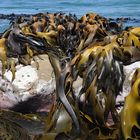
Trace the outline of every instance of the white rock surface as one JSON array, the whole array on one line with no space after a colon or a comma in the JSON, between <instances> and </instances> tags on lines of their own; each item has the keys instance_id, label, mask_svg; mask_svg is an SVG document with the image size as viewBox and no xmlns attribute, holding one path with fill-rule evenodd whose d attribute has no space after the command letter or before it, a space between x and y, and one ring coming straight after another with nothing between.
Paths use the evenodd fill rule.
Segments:
<instances>
[{"instance_id":1,"label":"white rock surface","mask_svg":"<svg viewBox=\"0 0 140 140\"><path fill-rule=\"evenodd\" d=\"M12 73L9 69L8 71L6 70L4 74L4 78L6 79L10 82L12 82ZM16 67L16 71L17 71L24 66L22 65L17 65Z\"/></svg>"},{"instance_id":2,"label":"white rock surface","mask_svg":"<svg viewBox=\"0 0 140 140\"><path fill-rule=\"evenodd\" d=\"M2 79L1 75L0 77L0 107L4 108L9 107L17 103L18 101L18 99L16 95L14 94L12 84L8 81L6 79Z\"/></svg>"},{"instance_id":3,"label":"white rock surface","mask_svg":"<svg viewBox=\"0 0 140 140\"><path fill-rule=\"evenodd\" d=\"M36 69L31 67L32 66L25 66L23 67L22 67L18 70L17 71L15 75L15 78L12 84L14 88L14 91L23 92L30 90L34 84L38 79L37 71Z\"/></svg>"},{"instance_id":4,"label":"white rock surface","mask_svg":"<svg viewBox=\"0 0 140 140\"><path fill-rule=\"evenodd\" d=\"M54 77L52 80L51 77L52 69L50 64L49 63L48 59L46 63L42 62L41 64L42 64L38 71L35 66L29 66L17 65L16 68L16 72L14 81L12 83L12 74L10 70L5 72L3 80L1 73L1 62L0 65L0 107L4 108L12 106L17 103L17 102L26 100L28 98L37 94L48 94L52 93L55 89ZM46 75L42 77L39 75L43 74ZM44 66L44 69L41 67Z\"/></svg>"},{"instance_id":5,"label":"white rock surface","mask_svg":"<svg viewBox=\"0 0 140 140\"><path fill-rule=\"evenodd\" d=\"M38 72L35 67L34 69L32 66L25 66L19 65L16 67L17 71L16 73L15 80L12 82L10 82L12 78L12 74L11 71L6 72L4 76L5 76L5 79L2 79L1 75L0 77L0 101L1 105L3 103L2 101L4 98L7 102L7 104L5 105L9 106L21 100L25 100L26 99L30 96L32 96L35 94L49 94L55 90L55 83L54 79L48 80L49 78L47 79L48 81L43 80L38 76ZM133 75L136 69L140 67L140 62L136 62L132 64L127 66L124 66L124 72L126 76L125 79L123 89L123 93L117 97L117 102L120 101L124 101L124 98L129 94L131 89L130 87L130 83ZM82 81L78 79L74 85L76 92L78 92ZM9 96L12 101L12 102L7 101ZM45 72L47 72L47 68L45 68ZM50 71L52 72L51 69ZM1 74L1 71L0 73Z\"/></svg>"},{"instance_id":6,"label":"white rock surface","mask_svg":"<svg viewBox=\"0 0 140 140\"><path fill-rule=\"evenodd\" d=\"M54 92L56 85L55 86L55 81L56 80L52 79L48 81L46 81L41 79L37 81L33 88L34 88L35 92L38 94L46 94L46 95Z\"/></svg>"},{"instance_id":7,"label":"white rock surface","mask_svg":"<svg viewBox=\"0 0 140 140\"><path fill-rule=\"evenodd\" d=\"M140 68L140 62L136 62L132 64L127 66L124 66L124 73L126 77L125 78L123 89L123 96L125 97L130 93L131 87L130 87L132 76L133 78L133 75L137 68Z\"/></svg>"},{"instance_id":8,"label":"white rock surface","mask_svg":"<svg viewBox=\"0 0 140 140\"><path fill-rule=\"evenodd\" d=\"M132 64L127 66L124 66L124 69L125 79L123 87L123 91L120 96L119 94L116 99L116 102L124 102L126 96L129 95L129 94L131 90L131 85L130 87L131 83L131 80L136 69L139 68L140 68L140 62L136 62ZM123 107L119 108L118 112L120 112L122 108Z\"/></svg>"}]
</instances>

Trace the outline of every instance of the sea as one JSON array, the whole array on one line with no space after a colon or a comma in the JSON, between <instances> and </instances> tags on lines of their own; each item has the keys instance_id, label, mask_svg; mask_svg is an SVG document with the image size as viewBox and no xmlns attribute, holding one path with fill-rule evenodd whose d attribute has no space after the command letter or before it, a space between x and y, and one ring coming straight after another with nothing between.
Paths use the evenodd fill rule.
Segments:
<instances>
[{"instance_id":1,"label":"sea","mask_svg":"<svg viewBox=\"0 0 140 140\"><path fill-rule=\"evenodd\" d=\"M67 14L72 13L70 14L75 14L79 17L83 15L84 14L91 12L95 12L99 14L108 18L119 18L121 17L133 19L126 23L128 27L129 26L140 26L140 0L0 0L0 14L13 14L11 13L18 14L34 14L42 12L63 12ZM10 22L8 20L4 20L0 19L0 33L4 31L9 25Z\"/></svg>"}]
</instances>

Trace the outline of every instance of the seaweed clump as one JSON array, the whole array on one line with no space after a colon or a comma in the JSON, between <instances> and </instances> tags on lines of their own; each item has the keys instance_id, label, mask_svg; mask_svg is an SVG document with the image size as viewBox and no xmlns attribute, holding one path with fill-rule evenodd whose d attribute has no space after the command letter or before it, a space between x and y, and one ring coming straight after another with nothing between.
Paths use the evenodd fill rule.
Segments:
<instances>
[{"instance_id":1,"label":"seaweed clump","mask_svg":"<svg viewBox=\"0 0 140 140\"><path fill-rule=\"evenodd\" d=\"M20 114L14 111L6 111L1 109L0 117L5 121L1 121L0 126L2 132L5 137L16 139L15 135L22 129L21 133L28 138L24 138L20 134L21 139L26 139L30 138L37 139L72 139L76 140L81 139L85 140L92 139L131 139L139 139L140 128L139 119L139 111L138 107L139 101L139 70L136 71L132 80L132 91L126 98L123 110L120 116L116 109L116 98L121 93L125 76L123 70L123 66L133 63L140 60L140 27L130 27L126 29L122 28L123 19L120 23L112 22L106 18L94 13L89 13L78 19L76 15L60 13L40 13L29 17L23 16L13 21L10 27L1 35L0 42L0 59L2 63L2 73L3 75L6 69L11 69L13 75L13 79L15 78L16 66L17 63L26 65L30 65L32 60L37 61L33 58L42 54L47 54L54 71L56 86L56 93L57 99L53 104L49 113L44 116L34 113L31 118L29 114ZM79 93L75 94L73 84L79 76L82 78L82 87ZM41 130L39 134L35 132L31 133L31 129L36 129L35 125L38 121L42 123L36 125L41 127ZM5 119L5 113L8 114L9 118ZM133 112L132 107L137 108ZM25 123L18 123L19 120ZM10 130L6 127L9 124ZM12 58L17 58L17 62ZM37 118L34 123L33 118ZM33 122L33 127L29 122ZM12 130L16 133L11 134ZM11 117L13 120L9 123ZM84 96L84 100L80 99ZM21 127L19 131L17 127Z\"/></svg>"}]
</instances>

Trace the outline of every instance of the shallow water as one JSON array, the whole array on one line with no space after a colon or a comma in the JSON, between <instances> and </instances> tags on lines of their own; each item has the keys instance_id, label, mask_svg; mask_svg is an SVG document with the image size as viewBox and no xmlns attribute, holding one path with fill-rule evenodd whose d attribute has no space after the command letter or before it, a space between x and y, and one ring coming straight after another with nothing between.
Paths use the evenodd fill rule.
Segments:
<instances>
[{"instance_id":1,"label":"shallow water","mask_svg":"<svg viewBox=\"0 0 140 140\"><path fill-rule=\"evenodd\" d=\"M134 18L140 20L140 0L132 0L134 1L126 0L122 0L124 1L118 0L50 0L52 1L46 0L1 0L0 5L0 13L5 14L10 14L12 13L19 14L23 13L28 14L33 14L41 12L59 12L61 11L67 13L74 13L79 17L84 14L90 12L95 12L102 15L103 16L112 18L123 17L127 17ZM0 31L3 31L8 25L10 23L5 20L0 20ZM130 22L132 23L128 23L128 25L135 25L139 26L140 24L140 23Z\"/></svg>"}]
</instances>

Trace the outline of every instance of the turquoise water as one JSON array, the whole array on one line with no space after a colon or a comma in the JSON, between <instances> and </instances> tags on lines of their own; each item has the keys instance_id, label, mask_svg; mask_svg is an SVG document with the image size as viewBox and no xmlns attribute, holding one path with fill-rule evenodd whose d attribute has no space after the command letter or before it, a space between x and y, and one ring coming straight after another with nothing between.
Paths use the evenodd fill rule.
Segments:
<instances>
[{"instance_id":1,"label":"turquoise water","mask_svg":"<svg viewBox=\"0 0 140 140\"><path fill-rule=\"evenodd\" d=\"M24 13L25 14L33 14L41 12L59 12L61 11L67 13L74 13L78 16L80 17L82 15L89 12L95 12L100 14L103 16L112 18L123 17L127 17L134 18L140 20L140 0L1 0L0 3L0 13L5 14L9 14L13 13L18 14ZM5 21L1 20L0 23L0 31L4 30L8 25L8 22L4 20ZM136 25L140 25L139 23L136 23ZM135 25L135 23L131 23L134 25Z\"/></svg>"},{"instance_id":2,"label":"turquoise water","mask_svg":"<svg viewBox=\"0 0 140 140\"><path fill-rule=\"evenodd\" d=\"M17 13L15 14L24 13L33 13L44 12L48 11L51 12L55 12L62 11L68 13L76 13L76 15L80 16L88 12L96 12L104 16L111 17L118 17L122 16L129 17L140 18L140 0L1 0L0 5L0 13L8 14L11 13Z\"/></svg>"}]
</instances>

